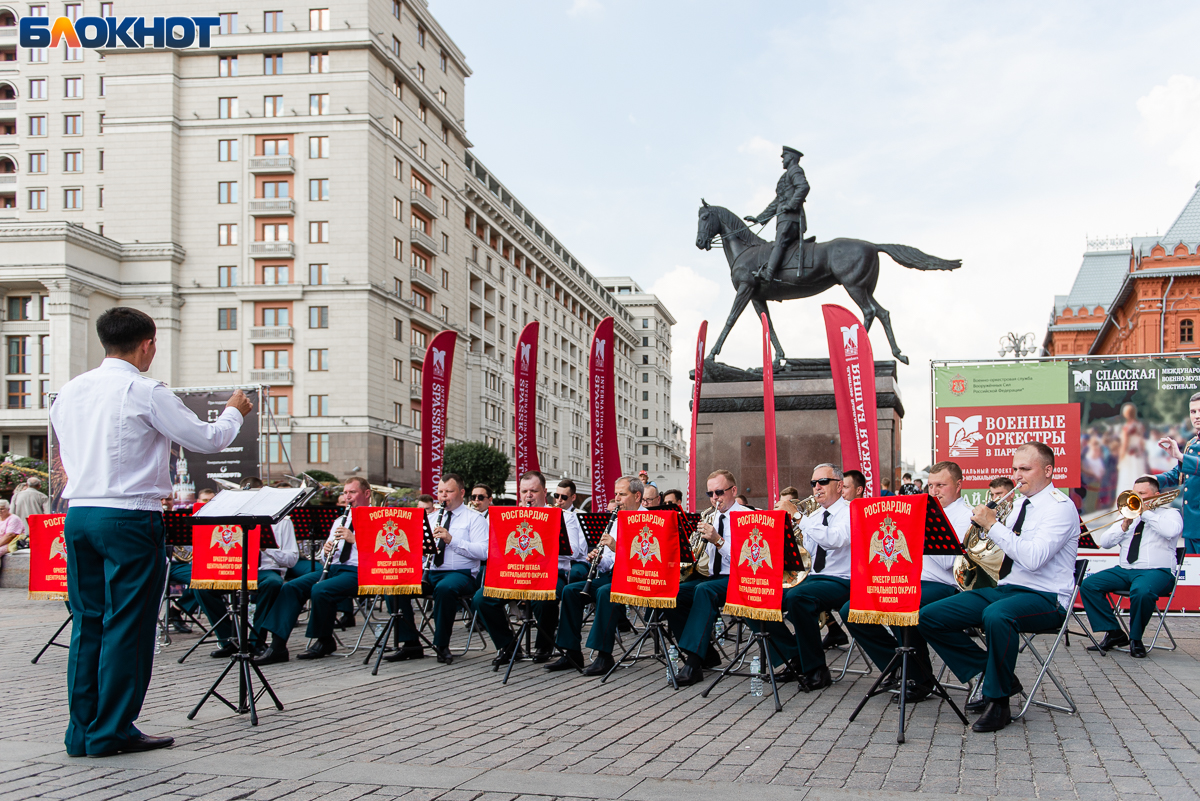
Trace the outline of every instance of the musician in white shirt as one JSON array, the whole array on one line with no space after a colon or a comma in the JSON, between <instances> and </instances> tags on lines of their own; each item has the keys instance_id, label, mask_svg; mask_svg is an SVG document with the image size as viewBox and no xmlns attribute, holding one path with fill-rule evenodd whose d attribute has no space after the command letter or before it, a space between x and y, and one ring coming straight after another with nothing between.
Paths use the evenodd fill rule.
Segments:
<instances>
[{"instance_id":1,"label":"musician in white shirt","mask_svg":"<svg viewBox=\"0 0 1200 801\"><path fill-rule=\"evenodd\" d=\"M1093 632L1106 632L1099 646L1089 646L1088 650L1108 650L1128 645L1131 657L1144 658L1147 652L1141 638L1160 598L1169 596L1174 586L1174 568L1176 564L1176 549L1183 530L1183 519L1178 510L1169 507L1150 509L1143 508L1141 514L1131 519L1125 518L1109 527L1096 538L1097 544L1104 549L1120 546L1120 558L1117 566L1090 575L1081 583L1080 596ZM1116 619L1106 595L1119 589L1129 593L1129 634L1124 632ZM1155 476L1147 475L1136 480L1132 489L1144 503L1159 493L1159 485Z\"/></svg>"},{"instance_id":2,"label":"musician in white shirt","mask_svg":"<svg viewBox=\"0 0 1200 801\"><path fill-rule=\"evenodd\" d=\"M1022 690L1013 673L1020 643L1018 631L1037 631L1061 627L1072 592L1080 528L1078 512L1066 495L1053 487L1054 453L1045 443L1031 441L1017 448L1013 456L1013 478L1025 496L1015 504L1005 523L998 522L995 509L977 505L971 518L1006 555L1000 571L999 587L974 589L923 607L918 630L960 680L966 682L983 672L982 693L988 704L971 728L978 733L996 731L1011 723L1010 696ZM968 627L983 627L988 645L986 652L965 632Z\"/></svg>"},{"instance_id":3,"label":"musician in white shirt","mask_svg":"<svg viewBox=\"0 0 1200 801\"><path fill-rule=\"evenodd\" d=\"M428 518L435 539L443 543L426 576L433 585L433 615L435 625L433 643L438 662L448 664L452 663L453 657L449 649L449 641L460 598L470 598L479 586L481 564L487 559L489 539L487 519L465 506L465 488L463 479L455 474L444 474L438 486L438 501L443 508L429 513Z\"/></svg>"}]
</instances>

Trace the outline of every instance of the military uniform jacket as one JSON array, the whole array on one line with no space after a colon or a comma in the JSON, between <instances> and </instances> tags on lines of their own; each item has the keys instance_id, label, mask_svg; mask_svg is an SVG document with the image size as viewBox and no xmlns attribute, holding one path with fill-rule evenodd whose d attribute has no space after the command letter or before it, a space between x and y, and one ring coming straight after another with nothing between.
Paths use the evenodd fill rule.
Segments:
<instances>
[{"instance_id":1,"label":"military uniform jacket","mask_svg":"<svg viewBox=\"0 0 1200 801\"><path fill-rule=\"evenodd\" d=\"M803 203L811 189L804 172L800 165L794 165L781 176L777 184L775 199L757 218L760 223L764 223L775 217L778 225L788 222L799 222L803 215Z\"/></svg>"},{"instance_id":2,"label":"military uniform jacket","mask_svg":"<svg viewBox=\"0 0 1200 801\"><path fill-rule=\"evenodd\" d=\"M1200 438L1193 437L1183 449L1181 462L1169 471L1156 476L1161 489L1165 490L1182 485L1182 511L1184 536L1188 538L1200 538Z\"/></svg>"}]
</instances>

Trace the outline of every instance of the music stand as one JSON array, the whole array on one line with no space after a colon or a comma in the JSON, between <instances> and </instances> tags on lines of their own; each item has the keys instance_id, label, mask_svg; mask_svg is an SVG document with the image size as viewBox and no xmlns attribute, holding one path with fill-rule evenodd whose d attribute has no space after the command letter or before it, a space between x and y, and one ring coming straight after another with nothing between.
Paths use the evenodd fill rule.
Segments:
<instances>
[{"instance_id":1,"label":"music stand","mask_svg":"<svg viewBox=\"0 0 1200 801\"><path fill-rule=\"evenodd\" d=\"M263 692L269 694L277 709L283 711L283 705L270 686L258 665L254 664L248 636L249 624L248 552L249 532L250 528L259 528L259 548L276 546L270 526L287 516L294 509L307 501L316 492L317 486L310 486L289 501L273 515L257 514L211 515L205 516L191 515L191 525L238 525L242 532L241 569L241 586L237 596L234 634L238 647L221 673L196 706L186 717L192 721L206 701L214 696L237 714L250 713L251 726L258 726L256 702ZM219 686L234 666L238 666L239 686L238 702L236 706L217 691ZM252 671L263 687L256 696L254 691Z\"/></svg>"},{"instance_id":2,"label":"music stand","mask_svg":"<svg viewBox=\"0 0 1200 801\"><path fill-rule=\"evenodd\" d=\"M401 612L398 602L396 610L389 615L388 621L380 633L363 661L363 666L368 665L377 648L379 652L371 675L377 675L383 657L387 649L387 638L392 631L396 629ZM436 544L429 523L428 516L423 514L423 542L422 553L423 557L431 557L436 554ZM433 646L419 629L418 629L418 637ZM425 595L424 584L422 580L422 591L421 595ZM411 596L402 600L409 600L411 609Z\"/></svg>"},{"instance_id":3,"label":"music stand","mask_svg":"<svg viewBox=\"0 0 1200 801\"><path fill-rule=\"evenodd\" d=\"M301 507L294 509L290 514L297 539L298 547L300 542L308 542L308 561L315 561L315 552L312 544L319 539L323 543L335 521L346 511L346 507Z\"/></svg>"},{"instance_id":4,"label":"music stand","mask_svg":"<svg viewBox=\"0 0 1200 801\"><path fill-rule=\"evenodd\" d=\"M891 693L891 687L882 686L899 671L900 681L898 698L899 710L899 723L897 743L905 743L908 666L909 657L916 651L910 644L911 626L903 626L902 642L895 650L895 654L848 719L852 722L870 699L877 695ZM962 556L963 552L956 533L946 517L939 502L926 504L926 514L923 556ZM931 695L940 697L948 703L964 725L970 723L935 675Z\"/></svg>"},{"instance_id":5,"label":"music stand","mask_svg":"<svg viewBox=\"0 0 1200 801\"><path fill-rule=\"evenodd\" d=\"M576 517L585 536L589 552L597 548L611 515L607 512L577 512Z\"/></svg>"},{"instance_id":6,"label":"music stand","mask_svg":"<svg viewBox=\"0 0 1200 801\"><path fill-rule=\"evenodd\" d=\"M526 651L531 653L533 640L533 628L541 629L532 611L531 603L539 603L531 600L525 609L521 624L513 641L514 645L501 685L506 685L518 655L522 639L524 639ZM570 554L572 550L565 522L565 514L560 516L560 527L559 554ZM497 672L500 666L495 665L492 672ZM558 600L556 595L554 603Z\"/></svg>"},{"instance_id":7,"label":"music stand","mask_svg":"<svg viewBox=\"0 0 1200 801\"><path fill-rule=\"evenodd\" d=\"M627 662L635 663L647 659L652 659L665 665L673 688L679 690L675 668L668 657L668 645L678 648L677 643L670 631L663 608L647 608L644 618L645 627L642 632L631 644L620 659L602 676L601 683L606 682L616 669ZM678 512L679 562L695 562L695 557L690 546L690 535L695 531L695 525L685 513ZM653 642L653 653L644 657L639 653L647 638Z\"/></svg>"},{"instance_id":8,"label":"music stand","mask_svg":"<svg viewBox=\"0 0 1200 801\"><path fill-rule=\"evenodd\" d=\"M73 621L73 612L70 611L69 602L67 605L68 612L68 616L65 620L32 660L30 664L37 664L41 656L52 646L70 650L70 645L57 642L57 638Z\"/></svg>"},{"instance_id":9,"label":"music stand","mask_svg":"<svg viewBox=\"0 0 1200 801\"><path fill-rule=\"evenodd\" d=\"M760 654L760 669L765 669L770 678L775 704L775 712L783 711L779 695L775 667L768 657L768 647L772 647L780 658L781 663L785 661L771 643L769 634L764 631L751 628L751 635L745 646L739 650L726 666L702 692L700 697L707 698L709 694L722 679L729 675L746 678L753 678L754 674L747 672L735 672L734 667L742 662L751 649L758 646ZM784 558L783 571L798 572L803 569L802 562L793 531L792 517L786 516L787 525L784 535ZM740 616L735 616L743 620L747 619Z\"/></svg>"}]
</instances>

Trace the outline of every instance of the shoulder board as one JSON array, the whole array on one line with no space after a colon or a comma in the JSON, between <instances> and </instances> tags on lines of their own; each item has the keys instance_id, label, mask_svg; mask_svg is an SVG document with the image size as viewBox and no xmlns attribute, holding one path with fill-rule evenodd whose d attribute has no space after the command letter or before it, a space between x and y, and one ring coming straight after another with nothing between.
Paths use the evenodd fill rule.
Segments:
<instances>
[{"instance_id":1,"label":"shoulder board","mask_svg":"<svg viewBox=\"0 0 1200 801\"><path fill-rule=\"evenodd\" d=\"M1065 502L1069 500L1069 499L1066 495L1056 488L1051 491L1050 495L1055 501L1060 502Z\"/></svg>"}]
</instances>

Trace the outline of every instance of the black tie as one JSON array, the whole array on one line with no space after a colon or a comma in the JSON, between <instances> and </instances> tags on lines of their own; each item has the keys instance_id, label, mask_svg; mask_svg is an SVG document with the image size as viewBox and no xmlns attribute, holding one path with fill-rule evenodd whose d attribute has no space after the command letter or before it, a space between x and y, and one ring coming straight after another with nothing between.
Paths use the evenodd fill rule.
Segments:
<instances>
[{"instance_id":1,"label":"black tie","mask_svg":"<svg viewBox=\"0 0 1200 801\"><path fill-rule=\"evenodd\" d=\"M1144 527L1144 520L1140 520L1134 531L1134 535L1130 542L1126 561L1130 564L1136 563L1138 559L1142 534Z\"/></svg>"},{"instance_id":2,"label":"black tie","mask_svg":"<svg viewBox=\"0 0 1200 801\"><path fill-rule=\"evenodd\" d=\"M346 563L350 557L351 553L352 545L349 541L343 541L341 551L339 555L339 563ZM345 520L350 531L353 531L352 524L352 520Z\"/></svg>"},{"instance_id":3,"label":"black tie","mask_svg":"<svg viewBox=\"0 0 1200 801\"><path fill-rule=\"evenodd\" d=\"M1022 505L1015 522L1011 529L1015 536L1020 536L1027 509L1031 506L1028 500ZM1000 579L1006 578L1012 570L1013 565L1013 561L1010 557L1006 555L1003 561L999 574Z\"/></svg>"},{"instance_id":4,"label":"black tie","mask_svg":"<svg viewBox=\"0 0 1200 801\"><path fill-rule=\"evenodd\" d=\"M441 567L444 563L444 541L438 541L440 546L436 551L433 562L434 566ZM447 510L441 527L445 528L448 532L453 512Z\"/></svg>"},{"instance_id":5,"label":"black tie","mask_svg":"<svg viewBox=\"0 0 1200 801\"><path fill-rule=\"evenodd\" d=\"M711 576L715 577L720 575L722 564L722 556L720 551L720 547L714 544L714 556L712 562ZM722 541L724 538L724 522L725 518L723 514L719 514L718 536Z\"/></svg>"},{"instance_id":6,"label":"black tie","mask_svg":"<svg viewBox=\"0 0 1200 801\"><path fill-rule=\"evenodd\" d=\"M818 543L813 564L813 569L815 573L819 573L823 572L826 560L826 550ZM827 529L830 513L826 510L823 514L823 524Z\"/></svg>"}]
</instances>

